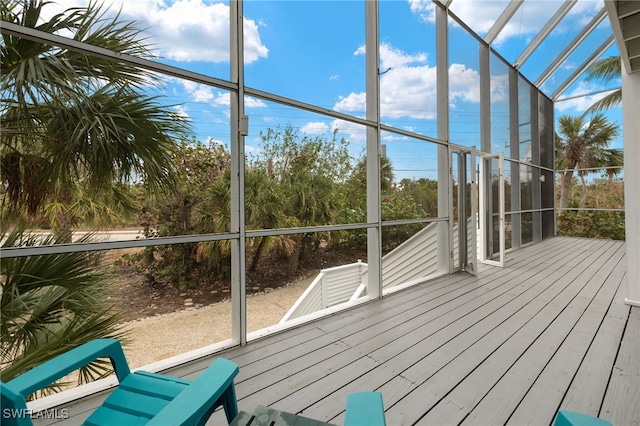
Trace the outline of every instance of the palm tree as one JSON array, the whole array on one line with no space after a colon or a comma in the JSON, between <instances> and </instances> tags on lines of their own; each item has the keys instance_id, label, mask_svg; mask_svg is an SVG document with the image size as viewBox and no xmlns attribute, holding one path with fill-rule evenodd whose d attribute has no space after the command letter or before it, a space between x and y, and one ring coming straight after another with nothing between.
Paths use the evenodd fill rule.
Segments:
<instances>
[{"instance_id":1,"label":"palm tree","mask_svg":"<svg viewBox=\"0 0 640 426\"><path fill-rule=\"evenodd\" d=\"M84 205L73 200L91 198L105 201L111 210L124 211L133 207L122 186L134 181L142 181L153 192L173 187L174 177L171 156L177 138L184 138L189 129L186 121L145 91L158 82L154 75L140 68L99 58L89 58L83 54L3 33L0 89L4 103L0 118L3 124L0 155L2 180L6 187L5 202L16 210L22 209L30 216L50 204L46 211L53 226L64 234L81 220L86 220L86 210L73 209ZM109 18L95 2L85 7L71 8L42 23L42 9L50 2L43 0L2 1L1 19L20 25L48 32L71 34L73 39L138 57L151 58L151 54L135 24L121 21L118 15Z\"/></svg>"},{"instance_id":2,"label":"palm tree","mask_svg":"<svg viewBox=\"0 0 640 426\"><path fill-rule=\"evenodd\" d=\"M0 300L0 365L3 381L8 381L35 366L81 344L100 337L124 337L117 324L121 316L107 304L106 282L102 272L96 267L97 255L88 251L40 256L32 256L4 259L0 260L0 273L3 278ZM42 241L19 230L7 234L2 233L3 247L41 245L58 243L52 235ZM110 363L91 364L88 369L82 371L78 378L80 383L89 381L92 376L101 376L110 369Z\"/></svg>"},{"instance_id":3,"label":"palm tree","mask_svg":"<svg viewBox=\"0 0 640 426\"><path fill-rule=\"evenodd\" d=\"M589 173L598 169L605 170L610 176L619 172L623 162L621 150L608 148L609 144L618 134L618 125L609 121L601 114L595 114L588 121L586 115L578 116L565 115L558 118L559 128L556 138L556 170L560 171L561 195L560 208L566 208L569 203L569 196L573 177L576 170L582 181L583 189L583 198L580 204L584 203L586 191L586 184L584 177Z\"/></svg>"},{"instance_id":4,"label":"palm tree","mask_svg":"<svg viewBox=\"0 0 640 426\"><path fill-rule=\"evenodd\" d=\"M587 71L586 81L600 81L607 83L620 78L622 69L621 68L620 56L613 56L601 59L592 64ZM597 112L618 106L622 101L622 89L617 89L592 105L587 112Z\"/></svg>"},{"instance_id":5,"label":"palm tree","mask_svg":"<svg viewBox=\"0 0 640 426\"><path fill-rule=\"evenodd\" d=\"M287 200L278 183L275 179L269 176L267 170L260 168L248 169L245 172L245 209L246 221L247 227L255 229L272 229L279 228L285 225L287 218L285 212ZM249 270L256 271L259 262L264 252L272 246L276 239L275 237L263 236L259 239ZM281 238L291 241L286 237L277 237Z\"/></svg>"},{"instance_id":6,"label":"palm tree","mask_svg":"<svg viewBox=\"0 0 640 426\"><path fill-rule=\"evenodd\" d=\"M92 216L103 216L134 207L127 189L131 182L141 182L153 194L173 187L175 176L172 158L176 139L184 138L189 129L188 124L147 92L157 83L156 77L144 70L10 35L3 34L0 63L1 71L0 91L3 102L0 113L3 128L0 137L0 171L3 211L13 210L17 218L12 224L3 217L3 229L15 226L18 219L45 212L58 233L43 242L18 230L4 241L5 247L35 244L54 244L70 240L72 227ZM119 318L104 304L107 279L97 266L95 256L86 252L2 259L0 267L2 327L2 378L7 380L60 353L98 337L119 336L115 324ZM41 10L51 2L44 0L3 0L0 7L1 20L51 33L69 34L75 40L144 58L153 57L135 25L107 15L96 3L69 9L45 21ZM90 369L83 378L95 371Z\"/></svg>"}]
</instances>

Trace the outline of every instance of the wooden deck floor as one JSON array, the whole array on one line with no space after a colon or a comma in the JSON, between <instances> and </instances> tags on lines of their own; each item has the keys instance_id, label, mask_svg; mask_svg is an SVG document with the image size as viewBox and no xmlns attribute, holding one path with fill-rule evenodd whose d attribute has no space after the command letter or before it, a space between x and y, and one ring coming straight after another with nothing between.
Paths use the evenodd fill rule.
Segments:
<instances>
[{"instance_id":1,"label":"wooden deck floor","mask_svg":"<svg viewBox=\"0 0 640 426\"><path fill-rule=\"evenodd\" d=\"M509 254L505 268L482 266L477 277L462 273L436 279L373 302L219 354L240 364L236 386L240 410L251 411L260 404L341 425L347 392L378 389L383 395L388 425L509 424L550 424L558 409L568 409L604 418L616 425L640 425L640 308L625 306L625 245L621 242L565 238L555 238ZM212 361L208 358L173 370L172 374L191 378Z\"/></svg>"}]
</instances>

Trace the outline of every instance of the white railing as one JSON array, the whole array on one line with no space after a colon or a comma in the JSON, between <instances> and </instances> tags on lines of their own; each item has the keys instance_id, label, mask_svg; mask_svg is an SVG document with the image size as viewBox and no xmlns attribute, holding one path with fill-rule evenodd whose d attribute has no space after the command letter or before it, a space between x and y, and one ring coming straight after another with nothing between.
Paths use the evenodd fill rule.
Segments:
<instances>
[{"instance_id":1,"label":"white railing","mask_svg":"<svg viewBox=\"0 0 640 426\"><path fill-rule=\"evenodd\" d=\"M282 319L280 323L342 303L355 300L366 295L367 275L367 263L359 262L322 270L306 290ZM438 271L437 256L437 223L431 223L398 246L382 258L383 282L383 288L387 289L416 279L434 274Z\"/></svg>"},{"instance_id":2,"label":"white railing","mask_svg":"<svg viewBox=\"0 0 640 426\"><path fill-rule=\"evenodd\" d=\"M366 271L368 265L359 260L358 262L331 268L323 269L281 320L280 323L314 312L331 307L349 300L360 285L362 270Z\"/></svg>"}]
</instances>

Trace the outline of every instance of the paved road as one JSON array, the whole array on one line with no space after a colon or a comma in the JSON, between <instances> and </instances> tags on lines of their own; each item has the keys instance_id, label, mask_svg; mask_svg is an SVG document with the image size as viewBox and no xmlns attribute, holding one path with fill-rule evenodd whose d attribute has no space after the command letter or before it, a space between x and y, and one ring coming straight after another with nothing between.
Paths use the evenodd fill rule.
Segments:
<instances>
[{"instance_id":1,"label":"paved road","mask_svg":"<svg viewBox=\"0 0 640 426\"><path fill-rule=\"evenodd\" d=\"M90 241L121 241L134 240L138 238L143 238L142 230L138 228L129 228L125 229L104 230L96 231L75 231L73 234L72 241L77 241L88 234L91 234ZM43 237L50 235L50 231L34 231L33 235L40 235Z\"/></svg>"}]
</instances>

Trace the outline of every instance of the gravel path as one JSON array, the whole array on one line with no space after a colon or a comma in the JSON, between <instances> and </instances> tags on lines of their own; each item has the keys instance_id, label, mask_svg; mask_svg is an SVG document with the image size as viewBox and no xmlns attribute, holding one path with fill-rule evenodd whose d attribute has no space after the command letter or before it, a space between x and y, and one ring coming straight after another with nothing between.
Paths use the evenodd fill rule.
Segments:
<instances>
[{"instance_id":1,"label":"gravel path","mask_svg":"<svg viewBox=\"0 0 640 426\"><path fill-rule=\"evenodd\" d=\"M200 308L190 308L182 311L129 322L123 325L129 332L129 344L123 348L131 368L137 368L173 356L231 338L231 301L225 301ZM316 276L312 275L286 287L277 289L269 293L247 297L247 324L249 332L277 324Z\"/></svg>"}]
</instances>

